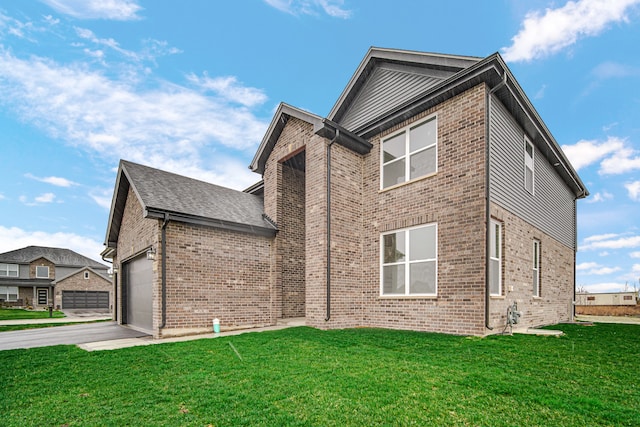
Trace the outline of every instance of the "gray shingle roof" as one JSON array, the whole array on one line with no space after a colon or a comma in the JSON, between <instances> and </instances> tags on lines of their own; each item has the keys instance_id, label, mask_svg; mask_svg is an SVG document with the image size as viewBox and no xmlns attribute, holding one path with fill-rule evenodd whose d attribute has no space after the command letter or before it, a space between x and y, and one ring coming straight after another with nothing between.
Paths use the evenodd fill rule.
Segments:
<instances>
[{"instance_id":1,"label":"gray shingle roof","mask_svg":"<svg viewBox=\"0 0 640 427\"><path fill-rule=\"evenodd\" d=\"M138 197L148 217L161 217L162 212L171 214L173 220L195 220L207 225L250 232L271 233L277 229L263 217L264 210L262 197L231 189L131 162L122 160L119 168L126 179L119 175L107 237L107 245L116 241L126 197L125 187L131 186Z\"/></svg>"},{"instance_id":2,"label":"gray shingle roof","mask_svg":"<svg viewBox=\"0 0 640 427\"><path fill-rule=\"evenodd\" d=\"M107 269L108 267L98 262L77 253L69 249L35 246L29 246L24 248L11 251L0 254L0 262L6 263L27 264L39 258L44 257L53 263L57 266L84 267L86 266L99 269Z\"/></svg>"}]
</instances>

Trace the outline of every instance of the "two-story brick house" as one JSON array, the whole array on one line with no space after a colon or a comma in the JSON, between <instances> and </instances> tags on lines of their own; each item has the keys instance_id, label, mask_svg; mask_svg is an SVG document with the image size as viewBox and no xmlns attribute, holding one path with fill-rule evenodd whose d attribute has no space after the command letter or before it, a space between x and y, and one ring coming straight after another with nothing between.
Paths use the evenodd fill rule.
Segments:
<instances>
[{"instance_id":1,"label":"two-story brick house","mask_svg":"<svg viewBox=\"0 0 640 427\"><path fill-rule=\"evenodd\" d=\"M0 254L0 300L6 305L39 308L45 308L51 305L59 309L97 309L108 310L112 309L112 283L108 273L108 267L100 263L68 249L36 246L30 246Z\"/></svg>"},{"instance_id":2,"label":"two-story brick house","mask_svg":"<svg viewBox=\"0 0 640 427\"><path fill-rule=\"evenodd\" d=\"M121 162L107 235L105 255L114 258L114 264L127 266L148 251L158 255L146 267L147 328L157 335L204 330L215 316L228 328L272 324L281 318L304 316L308 325L321 328L380 327L481 335L503 330L507 309L515 301L522 312L521 324L531 326L571 320L573 309L577 201L589 193L498 53L479 58L371 48L326 119L285 104L280 104L249 168L264 178L241 198L218 187L126 162ZM132 276L117 282L119 312L136 311L136 300L121 297L136 292L137 280ZM164 182L172 191L154 188L153 182ZM206 201L201 203L191 187L198 188Z\"/></svg>"}]
</instances>

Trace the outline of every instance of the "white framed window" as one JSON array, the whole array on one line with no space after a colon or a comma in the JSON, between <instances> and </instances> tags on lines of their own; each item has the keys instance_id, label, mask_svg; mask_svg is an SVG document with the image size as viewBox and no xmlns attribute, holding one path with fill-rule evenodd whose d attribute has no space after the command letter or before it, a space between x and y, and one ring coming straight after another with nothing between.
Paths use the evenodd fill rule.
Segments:
<instances>
[{"instance_id":1,"label":"white framed window","mask_svg":"<svg viewBox=\"0 0 640 427\"><path fill-rule=\"evenodd\" d=\"M498 296L502 295L502 271L501 267L502 261L502 224L496 221L492 220L490 222L490 251L489 255L490 259L489 269L490 289L490 295L494 296Z\"/></svg>"},{"instance_id":2,"label":"white framed window","mask_svg":"<svg viewBox=\"0 0 640 427\"><path fill-rule=\"evenodd\" d=\"M90 278L89 271L85 271L84 274L84 279L88 279Z\"/></svg>"},{"instance_id":3,"label":"white framed window","mask_svg":"<svg viewBox=\"0 0 640 427\"><path fill-rule=\"evenodd\" d=\"M49 267L47 266L36 266L36 278L49 278Z\"/></svg>"},{"instance_id":4,"label":"white framed window","mask_svg":"<svg viewBox=\"0 0 640 427\"><path fill-rule=\"evenodd\" d=\"M18 277L19 275L19 268L18 264L17 264L0 263L0 277Z\"/></svg>"},{"instance_id":5,"label":"white framed window","mask_svg":"<svg viewBox=\"0 0 640 427\"><path fill-rule=\"evenodd\" d=\"M530 194L534 194L534 184L535 180L534 167L534 146L525 135L524 142L524 184L525 188Z\"/></svg>"},{"instance_id":6,"label":"white framed window","mask_svg":"<svg viewBox=\"0 0 640 427\"><path fill-rule=\"evenodd\" d=\"M3 300L7 302L13 302L17 301L18 297L18 287L8 286L0 286L0 300Z\"/></svg>"},{"instance_id":7,"label":"white framed window","mask_svg":"<svg viewBox=\"0 0 640 427\"><path fill-rule=\"evenodd\" d=\"M430 224L381 234L381 296L432 296L437 295L437 224Z\"/></svg>"},{"instance_id":8,"label":"white framed window","mask_svg":"<svg viewBox=\"0 0 640 427\"><path fill-rule=\"evenodd\" d=\"M533 244L533 258L532 262L533 278L533 296L538 297L540 296L540 241L534 239Z\"/></svg>"},{"instance_id":9,"label":"white framed window","mask_svg":"<svg viewBox=\"0 0 640 427\"><path fill-rule=\"evenodd\" d=\"M392 134L381 141L381 189L389 187L437 172L437 116L434 115L417 123L412 124Z\"/></svg>"}]
</instances>

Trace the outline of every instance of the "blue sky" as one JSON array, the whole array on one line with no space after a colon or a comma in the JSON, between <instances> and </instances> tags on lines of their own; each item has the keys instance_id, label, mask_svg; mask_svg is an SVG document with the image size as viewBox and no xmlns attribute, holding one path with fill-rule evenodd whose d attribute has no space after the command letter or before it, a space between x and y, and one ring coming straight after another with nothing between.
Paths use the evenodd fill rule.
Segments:
<instances>
[{"instance_id":1,"label":"blue sky","mask_svg":"<svg viewBox=\"0 0 640 427\"><path fill-rule=\"evenodd\" d=\"M579 250L577 258L577 285L591 291L616 291L640 281L640 59L640 0L588 0L574 1L511 0L431 2L400 0L248 0L244 1L44 0L3 2L0 8L0 139L2 158L0 196L0 253L29 245L68 247L97 260L102 249L118 160L126 159L242 190L261 178L247 169L274 111L280 101L326 116L370 46L478 56L500 52L552 133L560 143L592 193L588 199L579 202Z\"/></svg>"}]
</instances>

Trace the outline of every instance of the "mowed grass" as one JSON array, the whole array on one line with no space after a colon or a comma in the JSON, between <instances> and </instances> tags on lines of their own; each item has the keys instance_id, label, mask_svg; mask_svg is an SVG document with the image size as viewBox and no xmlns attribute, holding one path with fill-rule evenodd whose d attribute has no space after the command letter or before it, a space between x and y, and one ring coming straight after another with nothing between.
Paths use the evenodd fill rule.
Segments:
<instances>
[{"instance_id":1,"label":"mowed grass","mask_svg":"<svg viewBox=\"0 0 640 427\"><path fill-rule=\"evenodd\" d=\"M560 325L567 335L558 338L523 335L476 338L376 329L356 329L321 331L305 327L219 338L89 353L72 346L65 346L0 352L0 409L2 425L94 426L148 425L187 426L372 426L379 425L402 426L640 426L640 325L598 324L594 326Z\"/></svg>"},{"instance_id":2,"label":"mowed grass","mask_svg":"<svg viewBox=\"0 0 640 427\"><path fill-rule=\"evenodd\" d=\"M44 309L38 310L30 310L7 308L0 308L0 320L10 320L33 319L38 319L49 318L49 311ZM63 312L56 310L52 312L52 318L62 318L66 317Z\"/></svg>"}]
</instances>

